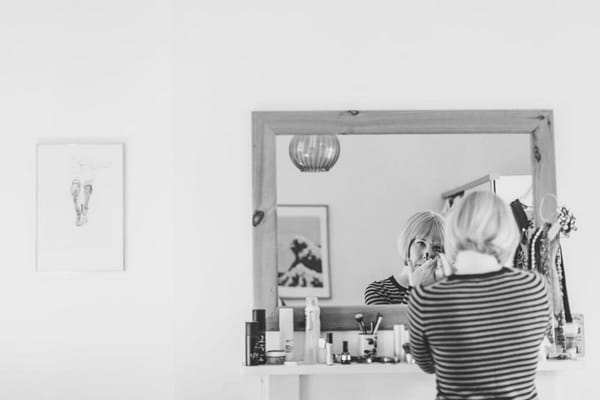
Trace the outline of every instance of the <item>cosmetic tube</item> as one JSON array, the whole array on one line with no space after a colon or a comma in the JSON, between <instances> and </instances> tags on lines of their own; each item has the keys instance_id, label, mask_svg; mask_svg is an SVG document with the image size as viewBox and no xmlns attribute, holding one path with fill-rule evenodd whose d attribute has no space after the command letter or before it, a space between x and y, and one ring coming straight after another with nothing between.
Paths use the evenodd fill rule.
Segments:
<instances>
[{"instance_id":1,"label":"cosmetic tube","mask_svg":"<svg viewBox=\"0 0 600 400\"><path fill-rule=\"evenodd\" d=\"M326 362L326 353L325 355L326 349L326 338L320 337L318 343L318 355L317 360L319 364L325 364Z\"/></svg>"},{"instance_id":2,"label":"cosmetic tube","mask_svg":"<svg viewBox=\"0 0 600 400\"><path fill-rule=\"evenodd\" d=\"M257 349L259 360L259 364L266 364L266 313L265 309L253 309L252 314L252 319L257 322L258 328L259 343L258 344Z\"/></svg>"},{"instance_id":3,"label":"cosmetic tube","mask_svg":"<svg viewBox=\"0 0 600 400\"><path fill-rule=\"evenodd\" d=\"M315 364L318 359L318 350L320 334L320 311L316 297L306 297L305 318L305 336L304 359L304 363L309 364Z\"/></svg>"},{"instance_id":4,"label":"cosmetic tube","mask_svg":"<svg viewBox=\"0 0 600 400\"><path fill-rule=\"evenodd\" d=\"M333 355L333 334L331 333L327 333L326 338L325 350L326 352L326 365L332 365L334 364Z\"/></svg>"},{"instance_id":5,"label":"cosmetic tube","mask_svg":"<svg viewBox=\"0 0 600 400\"><path fill-rule=\"evenodd\" d=\"M393 326L393 343L394 357L400 362L405 362L406 355L403 346L405 342L405 324L398 324Z\"/></svg>"},{"instance_id":6,"label":"cosmetic tube","mask_svg":"<svg viewBox=\"0 0 600 400\"><path fill-rule=\"evenodd\" d=\"M294 357L293 358L294 346L294 330L293 326L294 310L292 307L281 307L279 310L279 319L280 341L280 349L285 350L285 361L292 361Z\"/></svg>"}]
</instances>

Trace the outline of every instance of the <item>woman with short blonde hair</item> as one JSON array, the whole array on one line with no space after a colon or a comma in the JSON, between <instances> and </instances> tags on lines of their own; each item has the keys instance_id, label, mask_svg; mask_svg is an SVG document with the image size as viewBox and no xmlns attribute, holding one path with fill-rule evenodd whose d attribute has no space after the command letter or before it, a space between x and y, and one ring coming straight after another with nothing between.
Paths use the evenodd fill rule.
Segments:
<instances>
[{"instance_id":1,"label":"woman with short blonde hair","mask_svg":"<svg viewBox=\"0 0 600 400\"><path fill-rule=\"evenodd\" d=\"M429 286L418 285L411 293L409 304L409 317L411 354L419 366L426 372L436 374L438 398L467 399L537 399L535 384L539 347L550 322L547 294L543 280L538 274L507 268L518 241L518 232L512 214L503 200L489 192L473 192L460 201L450 212L447 223L446 248L454 262L452 275Z\"/></svg>"},{"instance_id":2,"label":"woman with short blonde hair","mask_svg":"<svg viewBox=\"0 0 600 400\"><path fill-rule=\"evenodd\" d=\"M428 211L414 213L408 220L400 234L397 243L401 266L400 272L385 279L370 283L365 290L364 296L366 305L401 304L407 304L411 287L416 283L427 284L432 283L443 276L438 257L443 252L445 223L443 218L440 214Z\"/></svg>"},{"instance_id":3,"label":"woman with short blonde hair","mask_svg":"<svg viewBox=\"0 0 600 400\"><path fill-rule=\"evenodd\" d=\"M424 211L413 214L408 220L404 228L398 237L397 246L400 257L401 265L406 266L411 262L410 252L412 243L413 244L417 241L426 241L431 248L432 253L437 250L437 252L442 252L445 239L445 222L443 218L440 214L430 211Z\"/></svg>"},{"instance_id":4,"label":"woman with short blonde hair","mask_svg":"<svg viewBox=\"0 0 600 400\"><path fill-rule=\"evenodd\" d=\"M451 260L455 260L457 253L468 250L490 255L494 257L500 265L507 266L512 259L519 240L519 232L512 213L508 205L499 197L483 191L475 191L462 200L459 200L454 211L449 214L447 224L447 233L445 242L446 254Z\"/></svg>"}]
</instances>

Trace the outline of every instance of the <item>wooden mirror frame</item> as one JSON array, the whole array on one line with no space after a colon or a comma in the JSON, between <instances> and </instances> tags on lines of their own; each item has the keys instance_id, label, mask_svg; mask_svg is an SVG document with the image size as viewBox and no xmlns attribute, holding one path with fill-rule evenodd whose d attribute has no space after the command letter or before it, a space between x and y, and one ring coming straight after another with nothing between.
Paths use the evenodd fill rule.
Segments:
<instances>
[{"instance_id":1,"label":"wooden mirror frame","mask_svg":"<svg viewBox=\"0 0 600 400\"><path fill-rule=\"evenodd\" d=\"M534 209L534 221L537 228L542 225L540 207L544 205L544 216L552 220L556 218L556 174L552 110L468 110L446 111L349 111L258 111L252 113L253 155L252 161L253 185L253 307L266 309L268 330L278 330L277 261L276 139L276 135L330 134L347 135L418 134L528 134L530 138ZM383 316L382 329L391 329L393 324L406 323L408 318L406 305L382 305L376 306L357 305L353 306L321 306L321 330L356 330L355 313L362 312L367 320L372 320L379 311ZM304 323L303 306L294 307L294 329L303 329Z\"/></svg>"}]
</instances>

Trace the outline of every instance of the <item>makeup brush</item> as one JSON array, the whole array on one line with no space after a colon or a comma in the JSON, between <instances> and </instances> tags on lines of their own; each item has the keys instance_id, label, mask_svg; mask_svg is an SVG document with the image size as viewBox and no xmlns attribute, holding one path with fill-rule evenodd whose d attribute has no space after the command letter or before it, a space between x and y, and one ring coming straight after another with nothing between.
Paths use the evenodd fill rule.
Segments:
<instances>
[{"instance_id":1,"label":"makeup brush","mask_svg":"<svg viewBox=\"0 0 600 400\"><path fill-rule=\"evenodd\" d=\"M358 313L354 315L354 317L358 324L359 328L359 330L365 334L366 334L366 328L364 324L363 315L362 313Z\"/></svg>"},{"instance_id":2,"label":"makeup brush","mask_svg":"<svg viewBox=\"0 0 600 400\"><path fill-rule=\"evenodd\" d=\"M382 315L379 313L378 312L376 319L375 328L373 330L373 334L376 334L382 321Z\"/></svg>"}]
</instances>

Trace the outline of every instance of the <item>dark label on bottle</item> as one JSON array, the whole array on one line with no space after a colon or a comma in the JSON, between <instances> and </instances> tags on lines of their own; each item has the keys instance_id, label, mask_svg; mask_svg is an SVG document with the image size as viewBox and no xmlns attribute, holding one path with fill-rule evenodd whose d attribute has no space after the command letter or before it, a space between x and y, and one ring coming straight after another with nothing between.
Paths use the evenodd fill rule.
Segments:
<instances>
[{"instance_id":1,"label":"dark label on bottle","mask_svg":"<svg viewBox=\"0 0 600 400\"><path fill-rule=\"evenodd\" d=\"M255 354L256 352L257 358L257 363L261 365L266 363L266 346L265 333L260 332L257 338L257 340L254 349Z\"/></svg>"},{"instance_id":2,"label":"dark label on bottle","mask_svg":"<svg viewBox=\"0 0 600 400\"><path fill-rule=\"evenodd\" d=\"M258 345L259 341L259 336L246 336L246 365L249 366L259 365L260 355L258 351L260 349Z\"/></svg>"}]
</instances>

